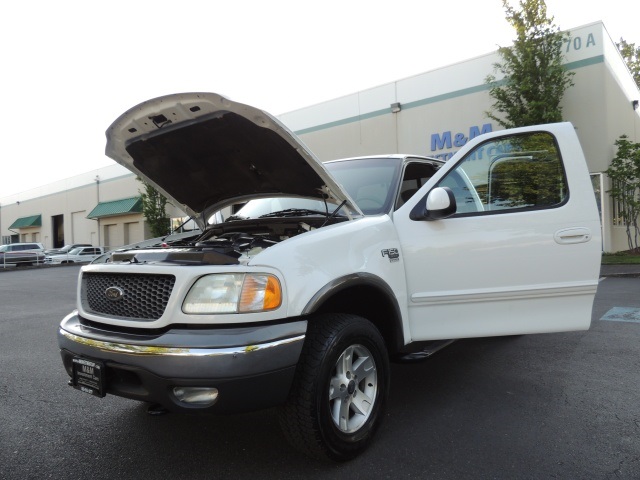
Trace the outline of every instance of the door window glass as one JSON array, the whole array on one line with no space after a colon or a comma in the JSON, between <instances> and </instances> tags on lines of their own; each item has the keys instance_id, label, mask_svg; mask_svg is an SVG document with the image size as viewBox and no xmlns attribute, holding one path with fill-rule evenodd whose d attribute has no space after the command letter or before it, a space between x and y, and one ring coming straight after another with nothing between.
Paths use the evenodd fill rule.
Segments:
<instances>
[{"instance_id":1,"label":"door window glass","mask_svg":"<svg viewBox=\"0 0 640 480\"><path fill-rule=\"evenodd\" d=\"M457 210L456 214L465 214L501 212L518 210L548 208L561 205L568 199L568 190L566 178L560 155L553 136L545 132L537 132L528 134L498 138L479 145L466 156L455 169L450 172L440 181L439 185L451 188L456 199Z\"/></svg>"}]
</instances>

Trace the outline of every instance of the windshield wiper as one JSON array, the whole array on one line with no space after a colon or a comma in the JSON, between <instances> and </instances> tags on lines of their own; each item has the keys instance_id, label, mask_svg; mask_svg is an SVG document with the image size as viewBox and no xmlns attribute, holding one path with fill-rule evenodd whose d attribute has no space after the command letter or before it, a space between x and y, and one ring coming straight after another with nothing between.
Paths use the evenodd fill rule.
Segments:
<instances>
[{"instance_id":1,"label":"windshield wiper","mask_svg":"<svg viewBox=\"0 0 640 480\"><path fill-rule=\"evenodd\" d=\"M234 214L234 215L229 216L225 221L225 222L232 221L241 220L245 220L249 218L244 216Z\"/></svg>"},{"instance_id":2,"label":"windshield wiper","mask_svg":"<svg viewBox=\"0 0 640 480\"><path fill-rule=\"evenodd\" d=\"M291 208L284 210L273 212L259 216L258 218L279 217L292 217L297 216L320 215L326 217L328 216L327 212L316 210L300 208Z\"/></svg>"}]
</instances>

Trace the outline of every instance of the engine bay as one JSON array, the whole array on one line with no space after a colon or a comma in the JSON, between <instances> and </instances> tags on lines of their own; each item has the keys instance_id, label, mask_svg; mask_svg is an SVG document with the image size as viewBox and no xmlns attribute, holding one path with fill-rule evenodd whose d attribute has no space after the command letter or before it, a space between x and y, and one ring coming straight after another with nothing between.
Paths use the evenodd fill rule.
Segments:
<instances>
[{"instance_id":1,"label":"engine bay","mask_svg":"<svg viewBox=\"0 0 640 480\"><path fill-rule=\"evenodd\" d=\"M213 225L201 234L172 241L160 241L155 245L116 250L107 261L111 263L195 265L231 265L245 263L260 252L285 240L331 224L339 223L346 220L344 217L327 218L319 217L304 217L304 219L297 218L273 218L247 221L239 220Z\"/></svg>"}]
</instances>

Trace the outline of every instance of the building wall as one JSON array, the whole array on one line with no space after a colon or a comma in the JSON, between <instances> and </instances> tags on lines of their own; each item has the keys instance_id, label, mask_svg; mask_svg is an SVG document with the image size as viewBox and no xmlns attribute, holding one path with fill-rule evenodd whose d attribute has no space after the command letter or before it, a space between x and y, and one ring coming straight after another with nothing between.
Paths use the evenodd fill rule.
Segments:
<instances>
[{"instance_id":1,"label":"building wall","mask_svg":"<svg viewBox=\"0 0 640 480\"><path fill-rule=\"evenodd\" d=\"M127 244L139 242L151 236L142 214L127 215L96 220L86 218L98 203L132 197L140 194L141 185L133 174L123 167L115 164L25 192L2 198L0 202L0 232L2 236L0 244L10 237L14 241L35 241L42 242L46 248L54 248L54 218L62 216L64 243L89 243L96 246L118 247ZM38 214L42 216L42 226L10 231L7 229L16 219ZM172 217L182 217L185 213L168 204L167 213ZM105 225L116 225L107 228L109 237L105 237ZM109 239L109 245L105 245L105 238Z\"/></svg>"},{"instance_id":2,"label":"building wall","mask_svg":"<svg viewBox=\"0 0 640 480\"><path fill-rule=\"evenodd\" d=\"M125 245L136 243L145 239L144 235L145 223L142 214L125 215L106 217L99 219L101 243L109 250Z\"/></svg>"},{"instance_id":3,"label":"building wall","mask_svg":"<svg viewBox=\"0 0 640 480\"><path fill-rule=\"evenodd\" d=\"M137 192L135 177L125 170L98 182L94 181L95 175L87 182L82 185L74 186L40 196L34 196L30 199L28 194L16 195L14 201L10 203L3 201L1 206L2 218L2 236L15 235L7 229L15 219L31 215L42 214L42 226L34 229L21 229L20 234L27 230L37 232L45 248L52 248L54 244L54 221L53 217L62 216L63 221L64 243L91 243L96 246L100 245L97 226L97 222L86 218L87 214L100 202L135 196Z\"/></svg>"}]
</instances>

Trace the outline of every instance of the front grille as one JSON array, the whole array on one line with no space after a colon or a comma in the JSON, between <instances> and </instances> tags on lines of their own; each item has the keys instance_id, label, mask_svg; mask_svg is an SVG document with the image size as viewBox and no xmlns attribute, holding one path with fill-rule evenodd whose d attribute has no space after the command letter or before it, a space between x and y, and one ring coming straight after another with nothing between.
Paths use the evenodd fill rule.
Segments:
<instances>
[{"instance_id":1,"label":"front grille","mask_svg":"<svg viewBox=\"0 0 640 480\"><path fill-rule=\"evenodd\" d=\"M81 293L81 299L83 307L87 312L119 318L151 320L159 319L163 314L175 283L175 277L171 275L143 274L119 274L86 272L82 274ZM117 301L108 299L105 291L111 287L116 287L124 293Z\"/></svg>"}]
</instances>

